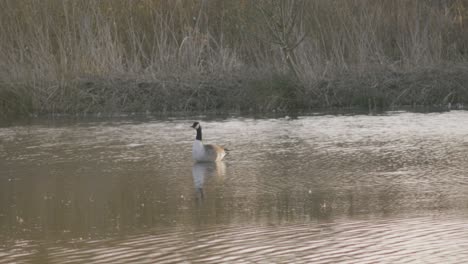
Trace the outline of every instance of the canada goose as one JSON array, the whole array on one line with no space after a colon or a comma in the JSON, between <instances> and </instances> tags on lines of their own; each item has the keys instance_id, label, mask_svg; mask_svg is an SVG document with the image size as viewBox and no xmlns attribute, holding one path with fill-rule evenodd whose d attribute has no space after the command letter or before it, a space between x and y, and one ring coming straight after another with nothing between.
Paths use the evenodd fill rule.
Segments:
<instances>
[{"instance_id":1,"label":"canada goose","mask_svg":"<svg viewBox=\"0 0 468 264\"><path fill-rule=\"evenodd\" d=\"M194 122L191 127L197 131L196 138L193 144L192 149L192 156L194 160L198 162L221 161L226 154L226 150L222 147L217 145L209 144L203 144L202 139L202 130L201 126L199 122Z\"/></svg>"}]
</instances>

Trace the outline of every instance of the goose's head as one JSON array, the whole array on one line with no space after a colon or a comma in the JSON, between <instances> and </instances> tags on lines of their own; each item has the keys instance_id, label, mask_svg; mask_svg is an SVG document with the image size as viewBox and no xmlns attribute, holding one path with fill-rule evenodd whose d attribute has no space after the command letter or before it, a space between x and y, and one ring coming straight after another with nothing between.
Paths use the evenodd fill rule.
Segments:
<instances>
[{"instance_id":1,"label":"goose's head","mask_svg":"<svg viewBox=\"0 0 468 264\"><path fill-rule=\"evenodd\" d=\"M190 126L196 130L199 128L200 128L200 123L198 122L194 122L192 126Z\"/></svg>"}]
</instances>

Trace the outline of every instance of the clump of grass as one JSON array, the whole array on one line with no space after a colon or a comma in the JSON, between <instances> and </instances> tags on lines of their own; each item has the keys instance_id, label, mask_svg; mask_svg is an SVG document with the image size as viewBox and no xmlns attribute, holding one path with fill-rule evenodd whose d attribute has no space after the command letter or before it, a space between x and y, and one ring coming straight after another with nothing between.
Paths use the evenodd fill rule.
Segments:
<instances>
[{"instance_id":1,"label":"clump of grass","mask_svg":"<svg viewBox=\"0 0 468 264\"><path fill-rule=\"evenodd\" d=\"M415 69L411 71L397 71L383 68L379 69L370 69L363 74L351 73L345 73L345 76L337 76L332 79L323 80L316 83L311 89L319 91L318 97L322 107L356 107L379 109L397 108L403 106L445 106L449 103L454 104L467 102L468 90L466 84L468 80L466 73L468 70L468 64L451 64L447 66L442 65Z\"/></svg>"},{"instance_id":2,"label":"clump of grass","mask_svg":"<svg viewBox=\"0 0 468 264\"><path fill-rule=\"evenodd\" d=\"M30 113L34 110L32 94L28 86L21 86L17 85L12 87L10 84L0 84L0 118L12 117L15 116L26 115Z\"/></svg>"}]
</instances>

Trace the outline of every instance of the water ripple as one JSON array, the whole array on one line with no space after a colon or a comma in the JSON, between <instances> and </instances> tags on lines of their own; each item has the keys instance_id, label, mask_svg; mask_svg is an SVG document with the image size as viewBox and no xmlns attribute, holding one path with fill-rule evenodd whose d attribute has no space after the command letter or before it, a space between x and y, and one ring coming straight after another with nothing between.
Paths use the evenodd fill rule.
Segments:
<instances>
[{"instance_id":1,"label":"water ripple","mask_svg":"<svg viewBox=\"0 0 468 264\"><path fill-rule=\"evenodd\" d=\"M24 240L8 250L3 249L0 253L0 261L8 261L18 263L28 263L27 259L30 254L43 254L47 263L155 263L178 263L182 262L199 263L259 263L328 263L332 262L347 263L464 263L468 255L468 232L468 220L458 217L439 219L435 217L418 217L405 219L348 221L331 223L276 226L220 226L192 232L185 230L134 236L110 240L70 243L67 247L60 244L45 244L39 249L26 246L29 242Z\"/></svg>"}]
</instances>

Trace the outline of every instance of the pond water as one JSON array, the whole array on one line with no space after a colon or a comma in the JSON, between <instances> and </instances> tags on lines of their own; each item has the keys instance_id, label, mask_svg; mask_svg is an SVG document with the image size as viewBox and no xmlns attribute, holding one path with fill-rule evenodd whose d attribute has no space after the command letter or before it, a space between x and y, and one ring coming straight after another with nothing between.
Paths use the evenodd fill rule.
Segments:
<instances>
[{"instance_id":1,"label":"pond water","mask_svg":"<svg viewBox=\"0 0 468 264\"><path fill-rule=\"evenodd\" d=\"M12 126L0 128L0 263L405 263L464 263L468 257L468 111L452 111L432 114L392 112L376 116L359 115L347 116L322 115L272 119L233 118L208 120L178 119L114 120L110 119L57 122L36 120L33 124ZM204 142L222 144L231 151L222 163L193 163L190 149L196 133L190 126L194 120L202 122Z\"/></svg>"}]
</instances>

